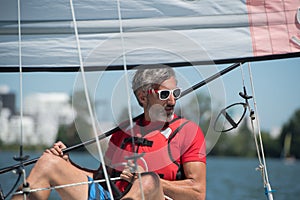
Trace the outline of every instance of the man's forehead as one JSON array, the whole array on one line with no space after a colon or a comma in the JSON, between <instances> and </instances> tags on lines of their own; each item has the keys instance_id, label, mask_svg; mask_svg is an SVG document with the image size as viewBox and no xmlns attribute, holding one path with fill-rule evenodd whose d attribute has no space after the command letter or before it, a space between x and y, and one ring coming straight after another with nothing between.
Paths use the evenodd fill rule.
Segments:
<instances>
[{"instance_id":1,"label":"man's forehead","mask_svg":"<svg viewBox=\"0 0 300 200\"><path fill-rule=\"evenodd\" d=\"M164 81L159 85L159 89L172 89L176 88L177 84L177 82L174 76L173 76L168 79Z\"/></svg>"}]
</instances>

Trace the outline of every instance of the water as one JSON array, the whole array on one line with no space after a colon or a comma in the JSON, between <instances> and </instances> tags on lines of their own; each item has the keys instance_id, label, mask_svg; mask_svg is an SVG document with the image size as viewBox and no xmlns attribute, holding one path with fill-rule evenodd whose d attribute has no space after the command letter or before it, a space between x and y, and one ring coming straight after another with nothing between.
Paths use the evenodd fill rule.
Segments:
<instances>
[{"instance_id":1,"label":"water","mask_svg":"<svg viewBox=\"0 0 300 200\"><path fill-rule=\"evenodd\" d=\"M211 200L218 199L244 199L248 200L267 199L264 193L263 182L259 171L256 170L258 163L257 159L241 158L209 158L207 164L207 199ZM279 159L267 159L267 165L270 182L273 190L277 190L274 194L274 199L285 200L290 200L299 199L300 193L300 187L299 183L300 179L299 171L300 167L300 162L286 163Z\"/></svg>"},{"instance_id":2,"label":"water","mask_svg":"<svg viewBox=\"0 0 300 200\"><path fill-rule=\"evenodd\" d=\"M241 158L224 158L208 157L207 164L207 200L212 200L221 199L228 200L243 199L248 200L267 199L264 193L262 179L259 171L256 170L258 163L257 159ZM270 182L272 187L276 191L274 194L274 200L290 200L299 199L300 193L300 183L299 185L300 177L299 173L300 167L300 162L286 163L278 159L267 159L267 164ZM90 165L93 169L97 167L97 160L88 154L86 153L72 153L71 158L79 164L86 167ZM15 174L9 172L0 175L0 182L5 195L14 183L17 178ZM0 168L6 167L15 163L12 157L18 153L13 152L0 152ZM50 199L59 199L56 193L52 192ZM30 153L32 159L40 155L36 153ZM30 166L26 167L26 171L29 172Z\"/></svg>"}]
</instances>

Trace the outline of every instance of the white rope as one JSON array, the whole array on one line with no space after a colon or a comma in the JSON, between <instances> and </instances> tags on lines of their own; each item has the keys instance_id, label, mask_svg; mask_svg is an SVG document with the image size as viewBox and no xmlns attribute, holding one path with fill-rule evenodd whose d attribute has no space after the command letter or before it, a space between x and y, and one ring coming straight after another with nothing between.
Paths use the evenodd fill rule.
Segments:
<instances>
[{"instance_id":1,"label":"white rope","mask_svg":"<svg viewBox=\"0 0 300 200\"><path fill-rule=\"evenodd\" d=\"M133 129L133 121L132 117L131 102L129 87L129 81L127 67L126 55L124 43L123 31L123 27L122 20L120 4L119 0L117 0L118 12L119 21L120 33L121 42L122 50L123 65L124 71L125 82L127 97L128 113L129 121L130 125L131 135L134 136Z\"/></svg>"},{"instance_id":2,"label":"white rope","mask_svg":"<svg viewBox=\"0 0 300 200\"><path fill-rule=\"evenodd\" d=\"M23 81L22 64L22 47L21 30L21 15L20 4L20 0L18 0L18 41L19 59L19 79L20 97L20 132L21 136L20 145L23 146Z\"/></svg>"},{"instance_id":3,"label":"white rope","mask_svg":"<svg viewBox=\"0 0 300 200\"><path fill-rule=\"evenodd\" d=\"M260 151L262 159L262 161L263 165L259 167L262 168L262 175L264 180L264 184L266 188L268 191L267 196L269 200L273 200L272 190L270 185L268 175L266 163L263 144L262 137L259 120L258 112L255 95L253 80L252 72L251 70L250 63L248 63L248 69L250 77L251 87L252 91L254 108L256 115L256 119L258 131L259 140L260 144Z\"/></svg>"},{"instance_id":4,"label":"white rope","mask_svg":"<svg viewBox=\"0 0 300 200\"><path fill-rule=\"evenodd\" d=\"M259 147L259 151L257 152L260 159L260 164L263 166L265 166L265 162L263 149L262 142L260 126L259 122L259 118L257 109L256 100L254 94L254 87L252 77L252 73L250 67L250 63L248 63L248 69L250 77L251 91L252 89L253 103L254 107L256 116L256 121L258 132L259 142L260 146L257 147ZM253 128L254 130L254 124L252 123ZM257 137L255 134L255 139L257 139ZM251 123L252 121L251 119Z\"/></svg>"},{"instance_id":5,"label":"white rope","mask_svg":"<svg viewBox=\"0 0 300 200\"><path fill-rule=\"evenodd\" d=\"M173 200L173 199L165 195L164 194L165 199L169 200Z\"/></svg>"},{"instance_id":6,"label":"white rope","mask_svg":"<svg viewBox=\"0 0 300 200\"><path fill-rule=\"evenodd\" d=\"M24 138L23 131L23 82L22 63L22 39L21 34L22 36L21 27L21 7L20 0L17 1L18 9L18 43L19 61L19 80L20 98L20 136L21 134L20 143L20 159L22 159L21 156L23 156L23 142ZM26 173L23 167L22 171L23 181L24 185L26 182ZM23 197L24 200L26 200L28 195L24 194Z\"/></svg>"},{"instance_id":7,"label":"white rope","mask_svg":"<svg viewBox=\"0 0 300 200\"><path fill-rule=\"evenodd\" d=\"M106 182L106 180L104 179L99 179L101 180L96 180L84 182L75 183L69 184L65 184L63 185L50 187L42 188L31 189L27 192L25 193L30 193L42 191L51 190L62 189L60 188L71 187L78 186L86 184L99 183ZM112 181L122 180L121 179L120 177L116 177L114 178L110 178L111 182ZM24 192L22 191L18 191L13 194L13 195L17 195L24 194ZM165 195L164 194L165 199L169 200L173 200L173 199Z\"/></svg>"},{"instance_id":8,"label":"white rope","mask_svg":"<svg viewBox=\"0 0 300 200\"><path fill-rule=\"evenodd\" d=\"M253 121L250 116L251 125L251 129L253 133L255 144L256 149L259 162L259 163L262 167L263 163L262 165L262 160L261 158L259 146L256 135L254 130L254 126ZM243 88L245 88L245 77L242 65L241 63L240 65L242 80ZM249 104L248 103L247 107L251 115L251 109ZM253 94L253 91L252 92Z\"/></svg>"},{"instance_id":9,"label":"white rope","mask_svg":"<svg viewBox=\"0 0 300 200\"><path fill-rule=\"evenodd\" d=\"M148 169L148 165L146 161L143 157L140 157L140 158L142 161L145 167L145 171L148 172L149 168Z\"/></svg>"},{"instance_id":10,"label":"white rope","mask_svg":"<svg viewBox=\"0 0 300 200\"><path fill-rule=\"evenodd\" d=\"M70 0L70 4L72 15L76 40L78 52L79 59L81 72L84 87L85 95L88 107L90 117L91 117L92 124L94 135L94 136L96 139L97 148L99 153L99 156L101 161L105 179L107 184L108 190L112 199L114 199L107 171L102 151L97 133L97 131L94 117L90 101L88 93L87 85L86 81L84 68L83 66L83 62L80 44L78 33L78 31L73 2L74 1Z\"/></svg>"},{"instance_id":11,"label":"white rope","mask_svg":"<svg viewBox=\"0 0 300 200\"><path fill-rule=\"evenodd\" d=\"M124 43L123 31L123 27L121 11L120 0L117 0L118 14L119 26L120 30L120 34L122 50L123 65L125 78L125 82L126 87L127 97L128 113L130 125L130 131L132 139L133 144L134 144L134 140L133 139L134 135L133 130L133 121L132 116L131 103L129 87L129 81L127 67L126 55ZM142 200L144 200L144 194L142 184L141 177L140 173L138 173L138 177L140 190L142 198ZM136 166L136 159L134 163ZM134 145L133 146L134 148Z\"/></svg>"},{"instance_id":12,"label":"white rope","mask_svg":"<svg viewBox=\"0 0 300 200\"><path fill-rule=\"evenodd\" d=\"M143 157L139 157L139 158L143 163L145 167L145 172L148 172L149 168L148 169L148 165L146 161ZM127 162L123 162L121 163L120 163L112 165L112 168L115 168L121 166L126 166L129 164Z\"/></svg>"},{"instance_id":13,"label":"white rope","mask_svg":"<svg viewBox=\"0 0 300 200\"><path fill-rule=\"evenodd\" d=\"M106 180L104 179L99 179L101 180L97 180L82 182L74 183L61 185L57 186L41 188L31 189L28 191L28 193L39 192L39 191L54 190L63 188L70 187L78 186L87 184L98 183L106 182ZM116 177L114 178L110 178L111 181L116 181L121 179L120 177ZM16 195L22 194L24 193L23 191L19 191L13 194ZM26 192L27 194L27 190Z\"/></svg>"},{"instance_id":14,"label":"white rope","mask_svg":"<svg viewBox=\"0 0 300 200\"><path fill-rule=\"evenodd\" d=\"M266 164L264 152L263 143L262 139L260 126L258 112L255 96L255 95L252 72L251 70L250 63L248 63L248 71L250 79L251 88L252 92L252 96L255 114L256 123L258 130L258 134L259 142L258 142L254 126L254 123L251 114L251 108L246 98L247 104L250 113L251 123L251 127L254 138L257 154L257 155L259 162L259 167L256 169L260 170L266 192L266 193L268 200L273 200L273 198L271 186L269 182ZM243 69L241 65L240 65L242 76L244 90L245 88L245 82Z\"/></svg>"}]
</instances>

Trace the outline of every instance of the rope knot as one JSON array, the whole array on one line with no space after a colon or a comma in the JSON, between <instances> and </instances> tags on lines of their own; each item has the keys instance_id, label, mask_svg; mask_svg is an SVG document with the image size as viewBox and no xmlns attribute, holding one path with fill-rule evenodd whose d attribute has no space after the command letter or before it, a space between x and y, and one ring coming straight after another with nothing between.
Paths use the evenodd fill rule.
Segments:
<instances>
[{"instance_id":1,"label":"rope knot","mask_svg":"<svg viewBox=\"0 0 300 200\"><path fill-rule=\"evenodd\" d=\"M30 184L27 182L23 184L22 192L27 195L28 194L30 193Z\"/></svg>"}]
</instances>

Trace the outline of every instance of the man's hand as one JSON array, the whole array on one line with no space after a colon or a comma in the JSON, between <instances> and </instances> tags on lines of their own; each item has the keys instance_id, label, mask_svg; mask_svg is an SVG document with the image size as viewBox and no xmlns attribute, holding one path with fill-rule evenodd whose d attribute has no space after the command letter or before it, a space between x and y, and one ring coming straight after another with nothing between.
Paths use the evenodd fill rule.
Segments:
<instances>
[{"instance_id":1,"label":"man's hand","mask_svg":"<svg viewBox=\"0 0 300 200\"><path fill-rule=\"evenodd\" d=\"M128 182L132 182L136 179L138 178L136 173L141 173L146 171L140 166L138 164L136 168L134 164L132 161L128 161L127 165L125 167L120 176L120 178Z\"/></svg>"},{"instance_id":2,"label":"man's hand","mask_svg":"<svg viewBox=\"0 0 300 200\"><path fill-rule=\"evenodd\" d=\"M45 153L49 153L54 155L62 157L64 160L69 161L69 157L68 154L64 154L63 152L63 148L64 149L66 148L65 144L60 141L59 141L55 143L54 143L53 147L49 149L47 149L46 148Z\"/></svg>"}]
</instances>

